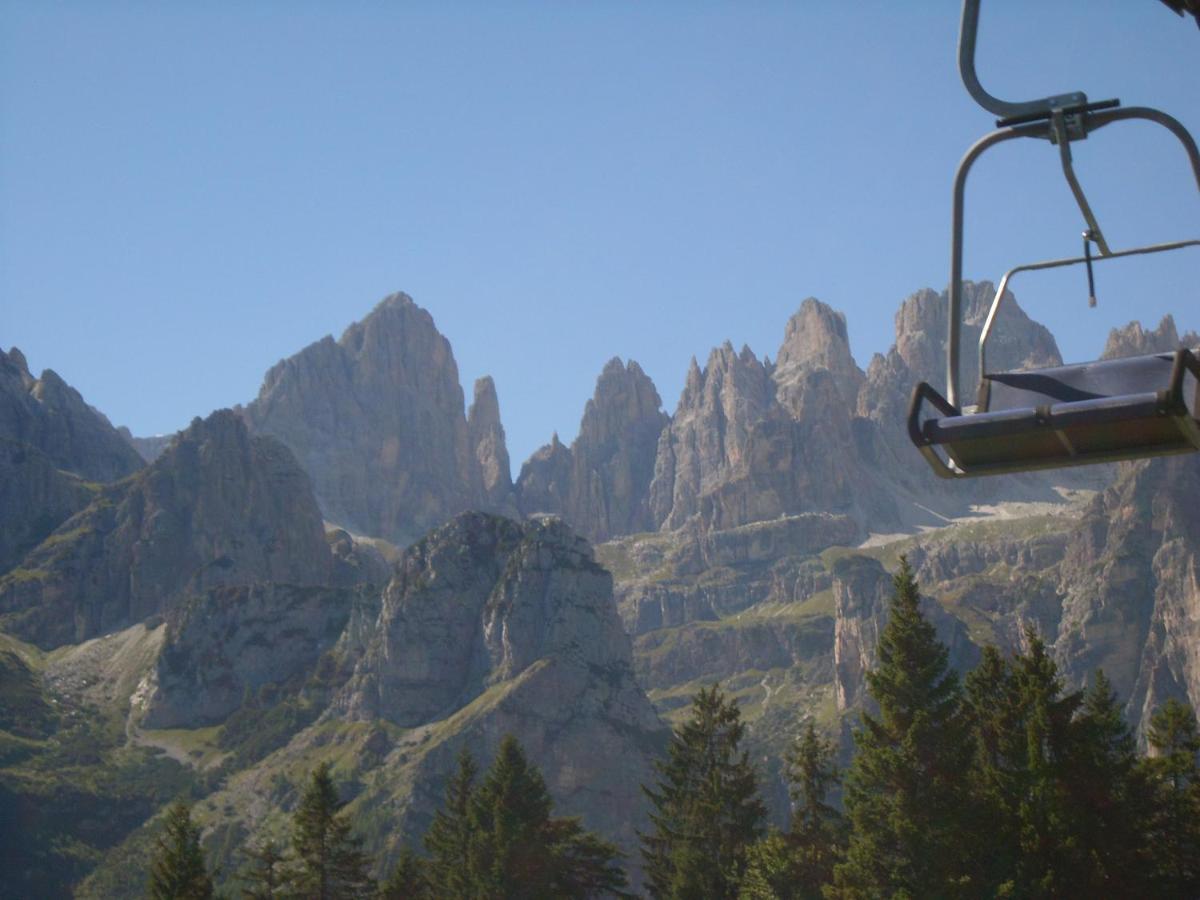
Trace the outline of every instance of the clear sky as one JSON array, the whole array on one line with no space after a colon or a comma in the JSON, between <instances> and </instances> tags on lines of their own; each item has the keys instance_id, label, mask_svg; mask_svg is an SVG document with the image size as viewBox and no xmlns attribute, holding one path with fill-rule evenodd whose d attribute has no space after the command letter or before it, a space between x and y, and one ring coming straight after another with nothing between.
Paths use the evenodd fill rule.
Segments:
<instances>
[{"instance_id":1,"label":"clear sky","mask_svg":"<svg viewBox=\"0 0 1200 900\"><path fill-rule=\"evenodd\" d=\"M604 361L615 355L640 361L673 412L689 360L727 339L775 358L786 320L810 294L845 312L859 365L892 343L895 308L913 290L947 284L951 177L958 158L992 122L967 96L955 71L958 0L742 2L135 2L0 2L0 347L20 346L35 370L54 368L115 422L142 434L170 432L217 407L252 400L269 365L366 314L382 296L401 289L430 311L453 345L467 396L477 375L494 375L515 468L555 430L569 442ZM1076 89L1168 110L1200 136L1200 30L1153 0L985 0L978 67L985 87L1010 100ZM977 167L968 195L967 277L995 279L1014 263L1079 252L1081 224L1048 143L1027 141L999 149ZM1113 246L1200 236L1200 201L1178 144L1149 125L1116 124L1074 148L1080 174ZM1083 271L1028 277L1014 286L1024 306L1056 333L1067 359L1093 358L1111 326L1174 312L1181 327L1200 328L1200 250L1098 267L1100 309L1087 310Z\"/></svg>"}]
</instances>

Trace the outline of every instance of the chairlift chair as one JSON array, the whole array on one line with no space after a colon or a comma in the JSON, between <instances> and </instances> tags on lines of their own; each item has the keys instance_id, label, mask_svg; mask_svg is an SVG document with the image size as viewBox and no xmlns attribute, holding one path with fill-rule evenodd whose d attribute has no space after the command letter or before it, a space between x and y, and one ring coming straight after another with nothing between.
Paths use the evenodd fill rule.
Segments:
<instances>
[{"instance_id":1,"label":"chairlift chair","mask_svg":"<svg viewBox=\"0 0 1200 900\"><path fill-rule=\"evenodd\" d=\"M1146 107L1121 107L1117 99L1091 103L1081 91L1020 103L999 100L983 89L976 75L974 59L980 0L964 0L958 64L966 89L982 107L999 116L998 128L972 145L960 163L954 180L946 397L924 381L913 390L908 417L908 435L938 476L948 478L1019 472L1164 455L1200 450L1200 360L1191 350L1025 371L993 373L987 369L986 347L1011 278L1021 272L1079 265L1086 266L1091 306L1095 304L1093 262L1200 246L1195 239L1113 251L1101 230L1073 170L1070 143L1114 122L1140 118L1168 128L1182 143L1200 187L1200 151L1185 127L1166 113ZM975 406L960 406L958 387L962 297L963 214L966 179L972 165L986 149L1016 138L1044 138L1057 146L1062 169L1086 224L1083 256L1027 264L1010 269L1001 279L979 339L978 354L980 381Z\"/></svg>"}]
</instances>

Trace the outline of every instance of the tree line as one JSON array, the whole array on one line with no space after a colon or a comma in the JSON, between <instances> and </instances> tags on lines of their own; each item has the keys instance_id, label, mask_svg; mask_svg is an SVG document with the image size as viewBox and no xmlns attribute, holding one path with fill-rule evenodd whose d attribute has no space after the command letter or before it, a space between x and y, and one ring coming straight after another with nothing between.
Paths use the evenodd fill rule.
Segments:
<instances>
[{"instance_id":1,"label":"tree line","mask_svg":"<svg viewBox=\"0 0 1200 900\"><path fill-rule=\"evenodd\" d=\"M700 690L645 791L652 812L639 849L647 894L672 900L809 900L813 898L1200 898L1200 735L1192 708L1171 699L1154 713L1146 738L1151 754L1140 757L1109 681L1098 671L1084 691L1068 691L1040 636L1028 629L1023 651L1008 657L988 646L978 666L962 679L948 665L948 653L919 609L919 589L907 561L902 558L874 670L866 674L870 704L854 734L854 753L845 772L839 771L835 746L809 721L784 758L792 813L787 831L769 828L737 703L714 685ZM512 736L504 738L491 768L483 774L464 750L419 853L407 846L384 882L369 879L370 865L341 808L327 764L315 769L293 815L290 846L264 842L246 849L240 897L471 899L631 896L619 850L571 818L556 818L544 780ZM187 806L179 803L168 811L153 863L148 893L155 898L211 898L214 889Z\"/></svg>"}]
</instances>

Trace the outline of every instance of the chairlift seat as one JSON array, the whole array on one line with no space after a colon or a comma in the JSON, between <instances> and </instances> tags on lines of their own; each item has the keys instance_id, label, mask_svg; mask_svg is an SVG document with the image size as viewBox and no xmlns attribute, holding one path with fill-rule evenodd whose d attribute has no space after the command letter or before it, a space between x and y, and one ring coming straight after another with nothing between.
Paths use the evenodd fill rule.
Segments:
<instances>
[{"instance_id":1,"label":"chairlift seat","mask_svg":"<svg viewBox=\"0 0 1200 900\"><path fill-rule=\"evenodd\" d=\"M941 477L1007 473L1187 452L1200 449L1200 363L1192 352L1182 349L1176 352L982 376L976 411L958 411L931 386L923 382L913 391L908 424L910 437ZM926 402L941 415L921 419ZM949 459L943 460L937 448Z\"/></svg>"}]
</instances>

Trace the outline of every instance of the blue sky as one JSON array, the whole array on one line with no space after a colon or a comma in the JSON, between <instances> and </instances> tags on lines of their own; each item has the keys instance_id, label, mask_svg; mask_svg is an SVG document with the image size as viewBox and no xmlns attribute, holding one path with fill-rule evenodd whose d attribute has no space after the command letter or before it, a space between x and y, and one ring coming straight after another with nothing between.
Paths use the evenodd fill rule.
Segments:
<instances>
[{"instance_id":1,"label":"blue sky","mask_svg":"<svg viewBox=\"0 0 1200 900\"><path fill-rule=\"evenodd\" d=\"M253 398L269 365L366 314L382 296L401 289L430 311L454 348L468 400L474 377L494 375L515 467L556 430L570 441L603 362L615 355L640 361L673 411L689 360L727 339L774 358L788 317L811 294L845 312L859 365L892 343L894 310L908 293L947 284L951 177L959 156L992 122L964 93L955 69L958 2L342 3L0 2L0 347L21 346L34 369L54 368L115 422L142 434L174 431L196 415ZM1152 0L985 0L978 70L991 92L1015 100L1073 89L1166 109L1200 135L1200 30ZM994 279L1016 262L1078 253L1081 225L1049 144L1006 146L977 166L968 195L967 277ZM1080 174L1113 246L1200 236L1200 201L1179 147L1147 125L1117 124L1074 147ZM1181 327L1200 328L1196 285L1200 250L1107 265L1098 268L1100 309L1088 311L1082 272L1028 277L1014 286L1025 308L1052 328L1069 360L1093 357L1111 326L1174 312Z\"/></svg>"}]
</instances>

